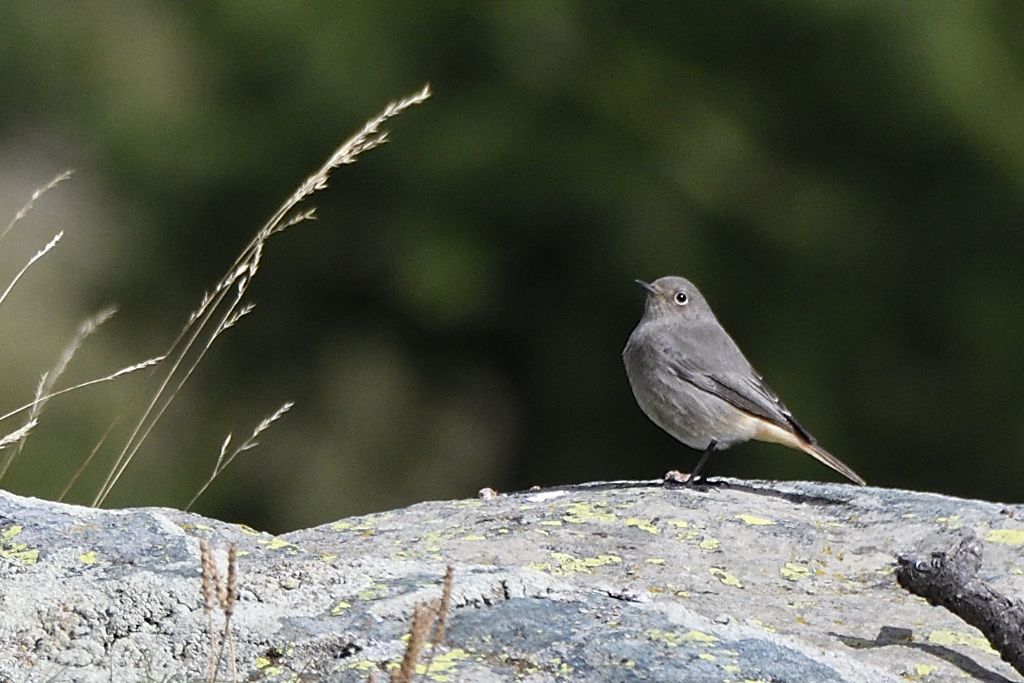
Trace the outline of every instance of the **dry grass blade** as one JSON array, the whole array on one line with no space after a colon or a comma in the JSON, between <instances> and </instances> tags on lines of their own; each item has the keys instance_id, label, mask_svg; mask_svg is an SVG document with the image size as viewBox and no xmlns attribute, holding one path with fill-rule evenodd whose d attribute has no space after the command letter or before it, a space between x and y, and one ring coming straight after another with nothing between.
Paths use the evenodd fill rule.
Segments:
<instances>
[{"instance_id":1,"label":"dry grass blade","mask_svg":"<svg viewBox=\"0 0 1024 683\"><path fill-rule=\"evenodd\" d=\"M409 640L400 667L391 677L391 683L412 683L418 661L426 642L433 620L433 611L427 604L419 604L415 606Z\"/></svg>"},{"instance_id":2,"label":"dry grass blade","mask_svg":"<svg viewBox=\"0 0 1024 683\"><path fill-rule=\"evenodd\" d=\"M51 241L33 255L29 260L18 272L0 296L0 304L2 304L17 283L26 272L33 265L55 247L62 238L64 233L61 231L51 239Z\"/></svg>"},{"instance_id":3,"label":"dry grass blade","mask_svg":"<svg viewBox=\"0 0 1024 683\"><path fill-rule=\"evenodd\" d=\"M438 610L437 622L432 641L433 645L439 645L443 643L447 627L448 619L450 613L452 592L454 577L454 570L453 566L449 565L444 576L442 594Z\"/></svg>"},{"instance_id":4,"label":"dry grass blade","mask_svg":"<svg viewBox=\"0 0 1024 683\"><path fill-rule=\"evenodd\" d=\"M34 206L35 202L45 193L68 178L73 174L73 170L66 170L53 178L46 184L36 189L32 194L28 202L19 209L0 235L1 242L11 230L15 224L24 218L31 210Z\"/></svg>"},{"instance_id":5,"label":"dry grass blade","mask_svg":"<svg viewBox=\"0 0 1024 683\"><path fill-rule=\"evenodd\" d=\"M390 683L412 683L418 668L425 674L430 674L434 656L438 648L443 642L451 607L451 599L454 576L454 567L448 565L443 581L442 596L438 600L416 604L414 609L412 626L401 665L391 673ZM429 640L431 645L430 656L423 665L419 665L419 660Z\"/></svg>"},{"instance_id":6,"label":"dry grass blade","mask_svg":"<svg viewBox=\"0 0 1024 683\"><path fill-rule=\"evenodd\" d=\"M99 327L113 316L116 312L116 308L107 308L81 324L76 334L62 352L55 366L49 371L43 374L37 387L33 403L26 421L37 422L57 381L64 372L72 359L87 337L94 333ZM11 464L22 452L26 440L24 436L19 443L17 450L9 455L0 467L0 482L2 482Z\"/></svg>"},{"instance_id":7,"label":"dry grass blade","mask_svg":"<svg viewBox=\"0 0 1024 683\"><path fill-rule=\"evenodd\" d=\"M230 432L222 444L219 455L211 474L189 502L183 509L188 512L195 503L221 473L229 466L236 456L259 445L257 437L294 406L294 402L286 402L271 415L260 422L246 441L229 451L232 437Z\"/></svg>"},{"instance_id":8,"label":"dry grass blade","mask_svg":"<svg viewBox=\"0 0 1024 683\"><path fill-rule=\"evenodd\" d=\"M0 449L5 448L15 443L19 442L36 426L37 422L33 420L31 420L18 429L0 438Z\"/></svg>"},{"instance_id":9,"label":"dry grass blade","mask_svg":"<svg viewBox=\"0 0 1024 683\"><path fill-rule=\"evenodd\" d=\"M164 356L157 356L116 371L106 376L86 381L36 398L32 401L0 415L0 422L32 408L38 404L63 395L98 384L108 382L124 376L155 365L163 360Z\"/></svg>"},{"instance_id":10,"label":"dry grass blade","mask_svg":"<svg viewBox=\"0 0 1024 683\"><path fill-rule=\"evenodd\" d=\"M235 545L230 545L227 554L227 574L226 581L222 581L212 549L208 541L200 538L201 585L203 608L206 618L209 647L207 663L207 680L211 683L215 683L225 654L228 656L231 670L231 681L237 681L237 663L231 621L237 600L238 566L238 553ZM224 627L219 631L213 627L213 612L218 607L224 615Z\"/></svg>"},{"instance_id":11,"label":"dry grass blade","mask_svg":"<svg viewBox=\"0 0 1024 683\"><path fill-rule=\"evenodd\" d=\"M198 308L189 315L186 324L165 354L168 359L156 390L135 425L102 486L92 502L95 507L102 504L174 398L221 333L235 323L248 311L240 304L261 263L265 244L270 237L298 223L313 217L313 211L292 213L298 204L317 191L326 187L330 172L339 165L353 163L359 155L384 143L387 137L379 128L389 119L430 97L428 84L420 91L402 100L389 104L384 111L366 123L361 130L340 146L317 171L306 179L259 230L214 288L203 296ZM236 294L228 300L228 294L233 288Z\"/></svg>"}]
</instances>

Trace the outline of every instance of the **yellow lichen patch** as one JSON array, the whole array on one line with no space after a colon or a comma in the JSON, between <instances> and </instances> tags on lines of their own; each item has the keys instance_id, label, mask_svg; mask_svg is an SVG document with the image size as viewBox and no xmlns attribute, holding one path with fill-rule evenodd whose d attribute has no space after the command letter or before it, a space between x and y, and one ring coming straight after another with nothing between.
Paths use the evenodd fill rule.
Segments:
<instances>
[{"instance_id":1,"label":"yellow lichen patch","mask_svg":"<svg viewBox=\"0 0 1024 683\"><path fill-rule=\"evenodd\" d=\"M555 563L535 562L528 564L529 568L556 575L565 575L575 573L593 573L593 569L610 564L618 564L622 562L620 557L613 555L602 555L594 557L578 558L566 553L551 552L550 556Z\"/></svg>"},{"instance_id":2,"label":"yellow lichen patch","mask_svg":"<svg viewBox=\"0 0 1024 683\"><path fill-rule=\"evenodd\" d=\"M691 642L709 645L718 642L718 638L714 636L695 630L691 630L685 633L681 633L673 631L666 631L659 629L649 629L644 632L645 637L653 641L661 641L673 646L677 646L684 642Z\"/></svg>"},{"instance_id":3,"label":"yellow lichen patch","mask_svg":"<svg viewBox=\"0 0 1024 683\"><path fill-rule=\"evenodd\" d=\"M265 546L269 550L276 550L288 547L295 547L294 545L278 538L273 538L269 540L259 540L258 543Z\"/></svg>"},{"instance_id":4,"label":"yellow lichen patch","mask_svg":"<svg viewBox=\"0 0 1024 683\"><path fill-rule=\"evenodd\" d=\"M598 503L593 504L581 502L577 502L567 506L566 511L562 518L564 522L579 524L590 522L614 522L617 518L615 514L608 511L606 506Z\"/></svg>"},{"instance_id":5,"label":"yellow lichen patch","mask_svg":"<svg viewBox=\"0 0 1024 683\"><path fill-rule=\"evenodd\" d=\"M925 664L916 664L914 667L914 675L917 677L927 677L939 669L939 667L935 665Z\"/></svg>"},{"instance_id":6,"label":"yellow lichen patch","mask_svg":"<svg viewBox=\"0 0 1024 683\"><path fill-rule=\"evenodd\" d=\"M280 675L284 671L283 667L274 665L272 659L265 657L257 657L254 662L254 667L260 670L263 677L272 677Z\"/></svg>"},{"instance_id":7,"label":"yellow lichen patch","mask_svg":"<svg viewBox=\"0 0 1024 683\"><path fill-rule=\"evenodd\" d=\"M737 577L721 568L717 567L710 567L708 570L711 575L719 579L720 582L726 585L740 588L744 588L741 582Z\"/></svg>"},{"instance_id":8,"label":"yellow lichen patch","mask_svg":"<svg viewBox=\"0 0 1024 683\"><path fill-rule=\"evenodd\" d=\"M679 519L677 520L669 520L668 523L670 525L677 528L687 528L690 526L688 522L684 520Z\"/></svg>"},{"instance_id":9,"label":"yellow lichen patch","mask_svg":"<svg viewBox=\"0 0 1024 683\"><path fill-rule=\"evenodd\" d=\"M388 587L386 584L378 583L373 583L367 588L359 592L356 597L361 600L372 600L381 597L386 594Z\"/></svg>"},{"instance_id":10,"label":"yellow lichen patch","mask_svg":"<svg viewBox=\"0 0 1024 683\"><path fill-rule=\"evenodd\" d=\"M336 616L340 615L345 611L351 607L351 603L342 600L337 603L331 608L330 613L332 616Z\"/></svg>"},{"instance_id":11,"label":"yellow lichen patch","mask_svg":"<svg viewBox=\"0 0 1024 683\"><path fill-rule=\"evenodd\" d=\"M38 549L30 549L27 544L14 542L13 539L22 533L23 527L19 525L13 525L0 532L0 557L16 560L28 565L35 564L38 560L39 553Z\"/></svg>"},{"instance_id":12,"label":"yellow lichen patch","mask_svg":"<svg viewBox=\"0 0 1024 683\"><path fill-rule=\"evenodd\" d=\"M653 525L650 521L639 518L628 518L625 522L626 526L637 528L652 534L656 534L660 533L656 526Z\"/></svg>"},{"instance_id":13,"label":"yellow lichen patch","mask_svg":"<svg viewBox=\"0 0 1024 683\"><path fill-rule=\"evenodd\" d=\"M735 674L741 672L741 667L735 664L728 664L721 667L726 673Z\"/></svg>"},{"instance_id":14,"label":"yellow lichen patch","mask_svg":"<svg viewBox=\"0 0 1024 683\"><path fill-rule=\"evenodd\" d=\"M1011 529L992 529L985 537L986 541L1013 546L1017 546L1024 545L1024 531Z\"/></svg>"},{"instance_id":15,"label":"yellow lichen patch","mask_svg":"<svg viewBox=\"0 0 1024 683\"><path fill-rule=\"evenodd\" d=\"M566 662L557 657L551 660L551 662L556 668L556 674L562 677L567 676L573 672L573 667Z\"/></svg>"},{"instance_id":16,"label":"yellow lichen patch","mask_svg":"<svg viewBox=\"0 0 1024 683\"><path fill-rule=\"evenodd\" d=\"M810 569L803 565L792 562L787 562L779 571L784 578L790 581L797 581L808 577L811 573Z\"/></svg>"},{"instance_id":17,"label":"yellow lichen patch","mask_svg":"<svg viewBox=\"0 0 1024 683\"><path fill-rule=\"evenodd\" d=\"M760 526L774 525L776 523L772 520L747 514L742 514L735 516L740 520L749 525Z\"/></svg>"},{"instance_id":18,"label":"yellow lichen patch","mask_svg":"<svg viewBox=\"0 0 1024 683\"><path fill-rule=\"evenodd\" d=\"M556 527L558 526L562 526L563 522L560 520L545 520L540 522L540 525L545 526L552 526Z\"/></svg>"},{"instance_id":19,"label":"yellow lichen patch","mask_svg":"<svg viewBox=\"0 0 1024 683\"><path fill-rule=\"evenodd\" d=\"M455 673L459 662L469 658L468 652L461 648L454 648L448 652L426 655L427 662L416 665L416 673L421 676L425 676L439 683L455 680L449 675Z\"/></svg>"},{"instance_id":20,"label":"yellow lichen patch","mask_svg":"<svg viewBox=\"0 0 1024 683\"><path fill-rule=\"evenodd\" d=\"M462 536L462 540L467 541L483 541L487 539L484 535L476 534L470 534L463 537Z\"/></svg>"},{"instance_id":21,"label":"yellow lichen patch","mask_svg":"<svg viewBox=\"0 0 1024 683\"><path fill-rule=\"evenodd\" d=\"M698 653L698 658L706 661L713 662L717 660L715 656L709 653Z\"/></svg>"},{"instance_id":22,"label":"yellow lichen patch","mask_svg":"<svg viewBox=\"0 0 1024 683\"><path fill-rule=\"evenodd\" d=\"M710 551L717 550L720 546L720 540L713 538L704 538L698 545L699 548L703 550Z\"/></svg>"},{"instance_id":23,"label":"yellow lichen patch","mask_svg":"<svg viewBox=\"0 0 1024 683\"><path fill-rule=\"evenodd\" d=\"M647 558L644 563L655 565L662 565L666 564L666 560L663 558Z\"/></svg>"},{"instance_id":24,"label":"yellow lichen patch","mask_svg":"<svg viewBox=\"0 0 1024 683\"><path fill-rule=\"evenodd\" d=\"M933 644L945 646L956 645L968 646L993 655L999 656L999 653L995 651L984 637L974 635L966 633L949 630L932 631L928 636L928 642Z\"/></svg>"},{"instance_id":25,"label":"yellow lichen patch","mask_svg":"<svg viewBox=\"0 0 1024 683\"><path fill-rule=\"evenodd\" d=\"M92 565L96 564L98 560L97 555L95 551L89 551L79 555L79 561L83 563L88 565Z\"/></svg>"},{"instance_id":26,"label":"yellow lichen patch","mask_svg":"<svg viewBox=\"0 0 1024 683\"><path fill-rule=\"evenodd\" d=\"M363 522L359 524L350 521L342 520L331 524L330 528L334 531L352 531L359 532L364 537L374 536L375 529L371 522Z\"/></svg>"},{"instance_id":27,"label":"yellow lichen patch","mask_svg":"<svg viewBox=\"0 0 1024 683\"><path fill-rule=\"evenodd\" d=\"M696 642L706 644L710 644L718 642L718 638L709 634L707 634L697 630L691 630L682 636L682 641Z\"/></svg>"},{"instance_id":28,"label":"yellow lichen patch","mask_svg":"<svg viewBox=\"0 0 1024 683\"><path fill-rule=\"evenodd\" d=\"M951 529L958 529L962 527L962 523L960 523L960 515L949 515L948 517L944 516L937 517L935 521L938 523Z\"/></svg>"}]
</instances>

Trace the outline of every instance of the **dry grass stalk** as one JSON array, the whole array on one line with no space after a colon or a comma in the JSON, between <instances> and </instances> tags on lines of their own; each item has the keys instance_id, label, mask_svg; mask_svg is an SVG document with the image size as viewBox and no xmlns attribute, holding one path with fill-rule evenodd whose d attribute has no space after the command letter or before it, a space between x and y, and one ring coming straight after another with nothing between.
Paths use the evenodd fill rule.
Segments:
<instances>
[{"instance_id":1,"label":"dry grass stalk","mask_svg":"<svg viewBox=\"0 0 1024 683\"><path fill-rule=\"evenodd\" d=\"M38 261L57 245L62 238L64 233L60 231L42 248L33 255L14 277L7 287L0 295L0 306L4 301L24 274Z\"/></svg>"},{"instance_id":2,"label":"dry grass stalk","mask_svg":"<svg viewBox=\"0 0 1024 683\"><path fill-rule=\"evenodd\" d=\"M36 201L45 193L68 178L73 174L73 170L66 170L53 178L46 184L34 190L28 202L19 209L4 230L0 235L1 242L11 230L15 224L24 218L31 210L34 206Z\"/></svg>"},{"instance_id":3,"label":"dry grass stalk","mask_svg":"<svg viewBox=\"0 0 1024 683\"><path fill-rule=\"evenodd\" d=\"M447 568L443 581L442 594L437 611L438 615L436 627L432 640L432 642L435 646L443 643L449 615L450 611L451 598L454 576L454 569L450 564Z\"/></svg>"},{"instance_id":4,"label":"dry grass stalk","mask_svg":"<svg viewBox=\"0 0 1024 683\"><path fill-rule=\"evenodd\" d=\"M390 683L412 683L422 653L428 641L432 644L429 658L424 665L424 671L429 673L435 652L443 642L451 607L451 598L454 575L454 568L449 565L444 576L441 597L437 600L415 605L409 640L399 668L393 672L390 678Z\"/></svg>"},{"instance_id":5,"label":"dry grass stalk","mask_svg":"<svg viewBox=\"0 0 1024 683\"><path fill-rule=\"evenodd\" d=\"M240 453L253 449L259 445L258 436L293 407L294 402L286 402L271 415L260 422L246 441L229 451L232 436L230 432L222 444L219 455L211 474L184 508L185 512L190 510L197 500L209 487L214 481Z\"/></svg>"},{"instance_id":6,"label":"dry grass stalk","mask_svg":"<svg viewBox=\"0 0 1024 683\"><path fill-rule=\"evenodd\" d=\"M0 449L5 448L24 439L28 434L36 425L36 421L30 420L20 428L0 438Z\"/></svg>"},{"instance_id":7,"label":"dry grass stalk","mask_svg":"<svg viewBox=\"0 0 1024 683\"><path fill-rule=\"evenodd\" d=\"M121 377L153 366L163 360L164 356L157 356L116 371L106 376L86 381L39 397L0 416L0 422L32 408L41 402L45 402L53 398L95 385L111 381Z\"/></svg>"},{"instance_id":8,"label":"dry grass stalk","mask_svg":"<svg viewBox=\"0 0 1024 683\"><path fill-rule=\"evenodd\" d=\"M76 334L62 352L55 366L50 370L42 375L36 389L35 397L29 412L26 422L38 422L39 417L48 401L55 385L86 338L96 331L99 327L113 316L116 312L116 308L108 308L91 317L81 324ZM27 437L27 431L19 442L17 450L8 455L0 467L0 483L4 478L13 460L21 454Z\"/></svg>"},{"instance_id":9,"label":"dry grass stalk","mask_svg":"<svg viewBox=\"0 0 1024 683\"><path fill-rule=\"evenodd\" d=\"M231 670L231 681L237 681L237 663L231 621L237 599L238 572L237 567L237 548L233 545L229 546L227 557L227 580L222 582L212 549L208 541L200 538L200 549L203 607L206 616L209 647L207 666L207 680L211 683L215 683L227 648L227 655ZM224 625L222 630L214 629L213 612L218 607L224 615Z\"/></svg>"},{"instance_id":10,"label":"dry grass stalk","mask_svg":"<svg viewBox=\"0 0 1024 683\"><path fill-rule=\"evenodd\" d=\"M387 142L387 134L379 129L389 119L430 97L429 85L418 92L402 100L389 104L384 111L366 123L361 130L340 146L318 170L306 179L259 230L214 288L203 296L198 308L189 315L185 325L166 353L167 363L158 386L116 459L105 481L92 502L95 507L102 504L165 411L219 335L234 324L248 311L241 302L261 263L266 241L272 236L315 215L313 209L292 213L297 205L314 193L325 188L331 171L340 165L354 163L361 154Z\"/></svg>"},{"instance_id":11,"label":"dry grass stalk","mask_svg":"<svg viewBox=\"0 0 1024 683\"><path fill-rule=\"evenodd\" d=\"M106 309L84 323L69 345L64 350L55 367L40 378L33 401L0 416L0 422L25 411L30 411L25 424L17 430L0 439L0 447L11 445L11 436L17 436L18 449L7 455L0 467L0 481L5 476L12 462L21 452L28 434L38 422L38 418L46 404L52 398L96 384L109 381L153 365L160 361L162 357L148 360L119 370L105 377L92 380L58 391L52 389L85 339L90 335L114 313L114 309ZM4 239L16 224L30 212L42 195L71 176L73 171L67 169L33 192L28 202L22 206L0 234L0 242ZM0 304L4 301L27 271L58 244L64 234L62 230L23 266L0 296Z\"/></svg>"},{"instance_id":12,"label":"dry grass stalk","mask_svg":"<svg viewBox=\"0 0 1024 683\"><path fill-rule=\"evenodd\" d=\"M427 640L428 635L434 620L433 610L428 604L423 603L415 605L409 640L400 667L391 677L391 683L412 683L418 661Z\"/></svg>"}]
</instances>

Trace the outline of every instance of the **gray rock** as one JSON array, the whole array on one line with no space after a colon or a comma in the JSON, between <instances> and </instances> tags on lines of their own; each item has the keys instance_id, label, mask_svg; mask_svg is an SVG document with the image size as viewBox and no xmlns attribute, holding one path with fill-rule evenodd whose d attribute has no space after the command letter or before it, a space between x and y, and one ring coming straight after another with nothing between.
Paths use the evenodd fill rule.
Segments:
<instances>
[{"instance_id":1,"label":"gray rock","mask_svg":"<svg viewBox=\"0 0 1024 683\"><path fill-rule=\"evenodd\" d=\"M231 623L238 680L362 681L401 660L414 606L439 597L446 564L456 569L445 643L421 659L422 681L793 681L1020 680L973 628L897 588L893 576L896 553L945 546L934 535L967 526L985 541L985 577L1009 596L1024 594L1024 509L930 494L832 484L723 481L725 485L701 491L644 482L597 484L471 500L429 502L277 536L168 509L93 510L0 493L0 681L205 681L209 651L208 619L222 629L223 614L204 612L200 583L199 538L211 541L222 567L229 543L239 549L239 597ZM232 680L226 664L217 680Z\"/></svg>"}]
</instances>

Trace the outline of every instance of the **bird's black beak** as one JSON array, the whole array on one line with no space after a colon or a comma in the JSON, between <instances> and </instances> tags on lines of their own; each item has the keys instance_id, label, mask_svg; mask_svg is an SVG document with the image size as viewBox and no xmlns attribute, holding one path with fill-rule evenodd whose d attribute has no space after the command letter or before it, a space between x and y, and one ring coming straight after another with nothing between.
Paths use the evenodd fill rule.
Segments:
<instances>
[{"instance_id":1,"label":"bird's black beak","mask_svg":"<svg viewBox=\"0 0 1024 683\"><path fill-rule=\"evenodd\" d=\"M648 292L652 294L657 294L657 292L653 285L647 282L637 279L636 278L635 283L644 289Z\"/></svg>"}]
</instances>

